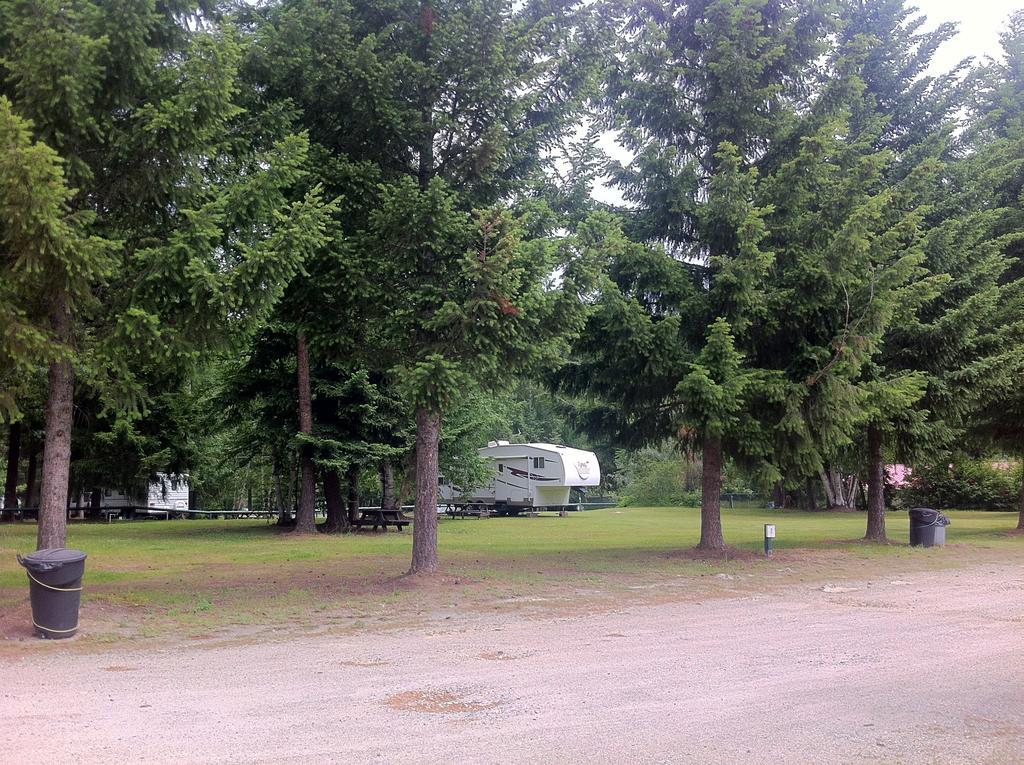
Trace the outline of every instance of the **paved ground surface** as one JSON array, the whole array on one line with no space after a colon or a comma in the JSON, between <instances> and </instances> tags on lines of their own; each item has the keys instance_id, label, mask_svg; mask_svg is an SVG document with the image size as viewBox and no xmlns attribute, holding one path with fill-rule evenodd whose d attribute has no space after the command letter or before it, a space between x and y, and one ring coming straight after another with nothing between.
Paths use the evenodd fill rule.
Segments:
<instances>
[{"instance_id":1,"label":"paved ground surface","mask_svg":"<svg viewBox=\"0 0 1024 765\"><path fill-rule=\"evenodd\" d=\"M279 641L211 647L35 654L0 664L0 760L6 762L288 763L292 762L479 763L1024 763L1024 571L1015 566L986 565L962 570L789 587L770 594L651 605L589 616L450 620L450 627L339 637L282 635Z\"/></svg>"}]
</instances>

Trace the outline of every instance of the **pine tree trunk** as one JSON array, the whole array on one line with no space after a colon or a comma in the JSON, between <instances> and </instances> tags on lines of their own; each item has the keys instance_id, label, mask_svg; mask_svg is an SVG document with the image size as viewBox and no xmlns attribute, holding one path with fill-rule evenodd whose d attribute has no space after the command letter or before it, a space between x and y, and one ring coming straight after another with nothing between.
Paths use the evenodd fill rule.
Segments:
<instances>
[{"instance_id":1,"label":"pine tree trunk","mask_svg":"<svg viewBox=\"0 0 1024 765\"><path fill-rule=\"evenodd\" d=\"M400 480L397 486L396 497L397 507L400 508L407 506L414 500L415 480L415 454L413 454L406 465L403 463L400 475Z\"/></svg>"},{"instance_id":2,"label":"pine tree trunk","mask_svg":"<svg viewBox=\"0 0 1024 765\"><path fill-rule=\"evenodd\" d=\"M28 462L26 480L25 507L29 508L36 507L37 499L37 469L38 447L35 437L30 429L28 440Z\"/></svg>"},{"instance_id":3,"label":"pine tree trunk","mask_svg":"<svg viewBox=\"0 0 1024 765\"><path fill-rule=\"evenodd\" d=\"M836 507L839 503L837 499L835 487L832 482L832 473L824 467L819 469L819 477L821 481L826 502L828 507Z\"/></svg>"},{"instance_id":4,"label":"pine tree trunk","mask_svg":"<svg viewBox=\"0 0 1024 765\"><path fill-rule=\"evenodd\" d=\"M305 442L300 448L301 470L301 486L299 506L296 516L295 532L302 534L315 533L315 473L312 446ZM307 436L312 436L312 423L310 366L308 348L304 334L301 330L297 336L297 372L300 432Z\"/></svg>"},{"instance_id":5,"label":"pine tree trunk","mask_svg":"<svg viewBox=\"0 0 1024 765\"><path fill-rule=\"evenodd\" d=\"M316 533L315 500L316 485L315 476L315 468L311 454L304 454L302 459L301 478L301 485L298 510L296 514L296 520L295 531L301 534Z\"/></svg>"},{"instance_id":6,"label":"pine tree trunk","mask_svg":"<svg viewBox=\"0 0 1024 765\"><path fill-rule=\"evenodd\" d=\"M348 504L348 516L351 523L356 523L359 519L359 493L358 486L360 471L359 466L352 462L349 467L347 474Z\"/></svg>"},{"instance_id":7,"label":"pine tree trunk","mask_svg":"<svg viewBox=\"0 0 1024 765\"><path fill-rule=\"evenodd\" d=\"M698 550L725 550L725 545L721 520L721 497L723 456L721 439L717 437L705 436L703 443L702 475L701 524L701 534Z\"/></svg>"},{"instance_id":8,"label":"pine tree trunk","mask_svg":"<svg viewBox=\"0 0 1024 765\"><path fill-rule=\"evenodd\" d=\"M861 488L859 476L851 476L848 486L846 497L846 505L849 509L854 510L857 508L857 498Z\"/></svg>"},{"instance_id":9,"label":"pine tree trunk","mask_svg":"<svg viewBox=\"0 0 1024 765\"><path fill-rule=\"evenodd\" d=\"M808 509L811 511L817 511L818 507L817 508L816 496L813 481L809 476L806 481L806 490L808 502Z\"/></svg>"},{"instance_id":10,"label":"pine tree trunk","mask_svg":"<svg viewBox=\"0 0 1024 765\"><path fill-rule=\"evenodd\" d=\"M336 468L327 468L324 472L323 485L327 511L327 516L324 531L332 533L341 533L350 531L349 517L344 503L339 472Z\"/></svg>"},{"instance_id":11,"label":"pine tree trunk","mask_svg":"<svg viewBox=\"0 0 1024 765\"><path fill-rule=\"evenodd\" d=\"M21 422L16 422L11 424L9 428L6 471L3 512L0 512L0 520L4 516L13 520L18 510L18 502L17 489L19 476L21 433Z\"/></svg>"},{"instance_id":12,"label":"pine tree trunk","mask_svg":"<svg viewBox=\"0 0 1024 765\"><path fill-rule=\"evenodd\" d=\"M284 494L280 473L280 464L275 467L273 478L276 508L278 515L278 525L282 526L290 524L290 515Z\"/></svg>"},{"instance_id":13,"label":"pine tree trunk","mask_svg":"<svg viewBox=\"0 0 1024 765\"><path fill-rule=\"evenodd\" d=\"M70 359L53 360L49 365L41 491L37 530L37 549L60 548L66 545L68 496L73 418L74 371ZM52 328L57 339L69 345L71 340L71 320L66 295L61 293L55 298L52 316Z\"/></svg>"},{"instance_id":14,"label":"pine tree trunk","mask_svg":"<svg viewBox=\"0 0 1024 765\"><path fill-rule=\"evenodd\" d=\"M437 525L438 454L440 431L440 414L421 407L416 410L417 429L416 436L416 496L413 529L413 548L410 574L429 573L435 572L438 568Z\"/></svg>"},{"instance_id":15,"label":"pine tree trunk","mask_svg":"<svg viewBox=\"0 0 1024 765\"><path fill-rule=\"evenodd\" d=\"M287 481L282 508L284 513L281 522L284 525L290 525L294 522L295 500L296 467L293 461L289 460Z\"/></svg>"},{"instance_id":16,"label":"pine tree trunk","mask_svg":"<svg viewBox=\"0 0 1024 765\"><path fill-rule=\"evenodd\" d=\"M381 506L384 511L395 511L399 509L398 502L395 491L394 466L389 462L383 462L380 467L380 476L382 491Z\"/></svg>"},{"instance_id":17,"label":"pine tree trunk","mask_svg":"<svg viewBox=\"0 0 1024 765\"><path fill-rule=\"evenodd\" d=\"M1024 460L1022 460L1021 469L1021 481L1020 502L1019 517L1017 529L1024 530Z\"/></svg>"},{"instance_id":18,"label":"pine tree trunk","mask_svg":"<svg viewBox=\"0 0 1024 765\"><path fill-rule=\"evenodd\" d=\"M868 479L867 530L864 539L868 541L881 542L887 542L885 519L884 476L884 435L880 428L874 425L869 425L867 432L868 464Z\"/></svg>"},{"instance_id":19,"label":"pine tree trunk","mask_svg":"<svg viewBox=\"0 0 1024 765\"><path fill-rule=\"evenodd\" d=\"M73 372L70 362L62 360L51 363L48 376L48 389L40 503L38 518L37 549L58 548L65 546L73 411Z\"/></svg>"},{"instance_id":20,"label":"pine tree trunk","mask_svg":"<svg viewBox=\"0 0 1024 765\"><path fill-rule=\"evenodd\" d=\"M838 469L829 469L828 476L832 490L834 505L836 507L846 507L850 504L848 483Z\"/></svg>"}]
</instances>

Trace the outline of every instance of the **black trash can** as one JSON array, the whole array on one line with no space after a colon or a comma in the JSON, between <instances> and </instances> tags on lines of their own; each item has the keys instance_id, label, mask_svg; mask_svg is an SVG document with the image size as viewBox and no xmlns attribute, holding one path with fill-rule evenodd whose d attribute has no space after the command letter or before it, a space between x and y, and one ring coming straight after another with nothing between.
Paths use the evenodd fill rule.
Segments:
<instances>
[{"instance_id":1,"label":"black trash can","mask_svg":"<svg viewBox=\"0 0 1024 765\"><path fill-rule=\"evenodd\" d=\"M946 528L950 523L950 519L938 511L930 508L914 508L909 511L910 523L910 546L922 546L926 547L939 546L945 546Z\"/></svg>"},{"instance_id":2,"label":"black trash can","mask_svg":"<svg viewBox=\"0 0 1024 765\"><path fill-rule=\"evenodd\" d=\"M78 629L78 620L86 553L76 550L61 548L52 548L37 551L24 557L18 555L18 561L26 569L30 582L30 595L33 623L38 635L43 638L60 639L72 637Z\"/></svg>"}]
</instances>

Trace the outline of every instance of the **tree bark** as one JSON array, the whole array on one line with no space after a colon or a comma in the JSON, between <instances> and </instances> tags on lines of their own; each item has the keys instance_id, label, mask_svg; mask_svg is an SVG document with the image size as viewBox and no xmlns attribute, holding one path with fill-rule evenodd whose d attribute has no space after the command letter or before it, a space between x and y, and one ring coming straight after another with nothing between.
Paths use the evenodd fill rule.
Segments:
<instances>
[{"instance_id":1,"label":"tree bark","mask_svg":"<svg viewBox=\"0 0 1024 765\"><path fill-rule=\"evenodd\" d=\"M1020 502L1019 517L1017 529L1024 530L1024 459L1022 459L1021 470L1021 479Z\"/></svg>"},{"instance_id":2,"label":"tree bark","mask_svg":"<svg viewBox=\"0 0 1024 765\"><path fill-rule=\"evenodd\" d=\"M836 488L832 481L833 473L824 467L819 468L819 477L821 481L827 507L835 507L840 504L837 498Z\"/></svg>"},{"instance_id":3,"label":"tree bark","mask_svg":"<svg viewBox=\"0 0 1024 765\"><path fill-rule=\"evenodd\" d=\"M414 501L415 483L415 452L405 458L400 466L400 471L398 474L396 497L398 508L404 507Z\"/></svg>"},{"instance_id":4,"label":"tree bark","mask_svg":"<svg viewBox=\"0 0 1024 765\"><path fill-rule=\"evenodd\" d=\"M36 507L37 503L37 468L38 446L33 432L30 428L28 439L28 461L26 479L25 507L29 508Z\"/></svg>"},{"instance_id":5,"label":"tree bark","mask_svg":"<svg viewBox=\"0 0 1024 765\"><path fill-rule=\"evenodd\" d=\"M323 478L324 492L327 510L327 516L324 531L331 533L342 533L347 532L351 529L342 494L341 481L338 469L333 467L325 469Z\"/></svg>"},{"instance_id":6,"label":"tree bark","mask_svg":"<svg viewBox=\"0 0 1024 765\"><path fill-rule=\"evenodd\" d=\"M386 511L397 511L399 508L398 500L395 491L394 467L391 462L383 462L380 467L380 476L382 492L381 505L382 509Z\"/></svg>"},{"instance_id":7,"label":"tree bark","mask_svg":"<svg viewBox=\"0 0 1024 765\"><path fill-rule=\"evenodd\" d=\"M61 358L49 364L41 490L37 529L37 549L60 548L66 545L67 515L73 417L74 371L70 358ZM70 346L71 340L71 318L66 294L59 292L54 300L52 316L52 328L57 339Z\"/></svg>"},{"instance_id":8,"label":"tree bark","mask_svg":"<svg viewBox=\"0 0 1024 765\"><path fill-rule=\"evenodd\" d=\"M843 507L849 507L852 503L852 490L854 478L846 479L839 470L832 469L829 474L835 496L836 506Z\"/></svg>"},{"instance_id":9,"label":"tree bark","mask_svg":"<svg viewBox=\"0 0 1024 765\"><path fill-rule=\"evenodd\" d=\"M50 363L48 378L48 390L40 504L38 518L37 549L60 548L66 545L66 536L69 473L70 469L74 374L70 360L60 360Z\"/></svg>"},{"instance_id":10,"label":"tree bark","mask_svg":"<svg viewBox=\"0 0 1024 765\"><path fill-rule=\"evenodd\" d=\"M852 510L855 510L857 506L857 498L860 491L860 480L858 476L852 476L849 482L847 492L846 506Z\"/></svg>"},{"instance_id":11,"label":"tree bark","mask_svg":"<svg viewBox=\"0 0 1024 765\"><path fill-rule=\"evenodd\" d=\"M316 532L315 517L315 472L312 445L305 443L300 447L301 471L301 486L299 506L296 516L295 532L310 534ZM303 331L299 331L297 337L297 372L300 434L312 436L312 421L310 367L308 348Z\"/></svg>"},{"instance_id":12,"label":"tree bark","mask_svg":"<svg viewBox=\"0 0 1024 765\"><path fill-rule=\"evenodd\" d=\"M0 514L0 520L5 516L11 519L15 517L18 511L18 502L17 489L19 476L21 433L22 427L20 422L14 422L9 427L5 486L4 491L4 503L3 510Z\"/></svg>"},{"instance_id":13,"label":"tree bark","mask_svg":"<svg viewBox=\"0 0 1024 765\"><path fill-rule=\"evenodd\" d=\"M290 459L286 499L285 506L287 515L284 521L288 524L292 524L294 520L294 516L297 509L297 487L298 479L296 462Z\"/></svg>"},{"instance_id":14,"label":"tree bark","mask_svg":"<svg viewBox=\"0 0 1024 765\"><path fill-rule=\"evenodd\" d=\"M276 508L278 515L278 525L281 526L287 525L290 521L290 512L288 511L281 480L280 472L280 465L276 465L274 469L274 476L273 478Z\"/></svg>"},{"instance_id":15,"label":"tree bark","mask_svg":"<svg viewBox=\"0 0 1024 765\"><path fill-rule=\"evenodd\" d=\"M416 434L416 498L414 515L412 563L409 574L434 573L438 569L437 526L438 454L441 422L439 413L421 407L416 410L417 429Z\"/></svg>"},{"instance_id":16,"label":"tree bark","mask_svg":"<svg viewBox=\"0 0 1024 765\"><path fill-rule=\"evenodd\" d=\"M818 507L817 506L816 497L814 487L814 482L809 476L806 481L806 490L808 502L808 509L811 511L817 511Z\"/></svg>"},{"instance_id":17,"label":"tree bark","mask_svg":"<svg viewBox=\"0 0 1024 765\"><path fill-rule=\"evenodd\" d=\"M358 464L352 463L347 470L348 516L350 523L354 523L359 520L359 494L358 485L360 470Z\"/></svg>"},{"instance_id":18,"label":"tree bark","mask_svg":"<svg viewBox=\"0 0 1024 765\"><path fill-rule=\"evenodd\" d=\"M721 521L721 497L723 452L720 437L705 436L703 443L702 475L701 524L701 537L697 548L703 550L725 550L725 545Z\"/></svg>"},{"instance_id":19,"label":"tree bark","mask_svg":"<svg viewBox=\"0 0 1024 765\"><path fill-rule=\"evenodd\" d=\"M881 542L887 542L885 519L884 478L884 433L875 425L869 425L867 432L868 464L868 479L867 530L864 539L868 541Z\"/></svg>"}]
</instances>

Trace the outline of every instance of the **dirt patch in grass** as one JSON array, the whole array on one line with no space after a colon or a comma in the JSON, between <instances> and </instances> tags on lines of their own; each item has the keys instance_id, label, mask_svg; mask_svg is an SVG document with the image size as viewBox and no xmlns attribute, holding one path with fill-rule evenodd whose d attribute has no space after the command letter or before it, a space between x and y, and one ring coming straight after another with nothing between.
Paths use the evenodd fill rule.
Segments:
<instances>
[{"instance_id":1,"label":"dirt patch in grass","mask_svg":"<svg viewBox=\"0 0 1024 765\"><path fill-rule=\"evenodd\" d=\"M35 638L31 618L31 611L26 594L25 602L4 607L0 612L0 641L22 641Z\"/></svg>"},{"instance_id":2,"label":"dirt patch in grass","mask_svg":"<svg viewBox=\"0 0 1024 765\"><path fill-rule=\"evenodd\" d=\"M764 554L747 549L731 547L719 550L708 550L697 548L691 548L672 551L666 554L668 558L697 561L748 561L764 559Z\"/></svg>"},{"instance_id":3,"label":"dirt patch in grass","mask_svg":"<svg viewBox=\"0 0 1024 765\"><path fill-rule=\"evenodd\" d=\"M690 550L675 552L638 551L632 556L623 556L605 570L593 570L584 555L549 566L534 559L526 570L516 559L498 558L479 562L454 559L447 566L468 572L420 576L347 575L295 562L267 571L265 566L253 564L217 567L191 575L153 576L146 579L90 584L86 576L80 634L61 649L90 652L158 639L167 645L185 643L218 646L256 642L281 635L344 634L389 631L425 626L441 630L468 622L501 621L513 616L529 620L575 617L587 613L606 612L641 603L694 601L767 592L794 583L826 583L833 578L865 575L865 558L847 549L783 551L768 560L754 554L709 559L692 555ZM53 649L33 636L26 591L25 600L0 615L0 656L15 656ZM933 555L909 550L898 558L874 558L870 564L878 576L893 565L905 570L953 565L962 558L979 559L985 551L948 549ZM497 655L480 658L501 660Z\"/></svg>"},{"instance_id":4,"label":"dirt patch in grass","mask_svg":"<svg viewBox=\"0 0 1024 765\"><path fill-rule=\"evenodd\" d=\"M114 552L95 556L94 567L86 572L80 635L68 641L39 641L33 637L27 585L0 587L0 658L26 656L51 650L59 643L62 651L100 652L159 640L162 646L189 645L222 646L318 635L343 635L425 628L442 633L471 624L499 624L510 619L545 620L621 610L636 605L766 595L795 586L815 590L841 579L883 578L927 570L942 570L983 563L1024 563L1024 548L1005 533L931 549L814 540L817 546L781 547L768 559L751 547L734 547L710 556L683 543L677 548L649 541L647 547L634 547L631 538L593 543L593 548L562 548L541 539L534 550L459 548L452 542L443 552L444 569L433 576L405 576L408 558L404 549L355 552L344 539L336 547L311 545L318 558L306 557L307 548L286 551L284 559L272 550L288 535L250 531L223 537L233 543L248 536L244 545L225 551L226 542L211 550L162 558L169 569L123 567ZM151 529L161 546L172 530ZM487 525L465 527L477 535L492 532ZM381 543L407 543L397 534L381 538ZM495 655L480 658L497 662L507 657Z\"/></svg>"}]
</instances>

